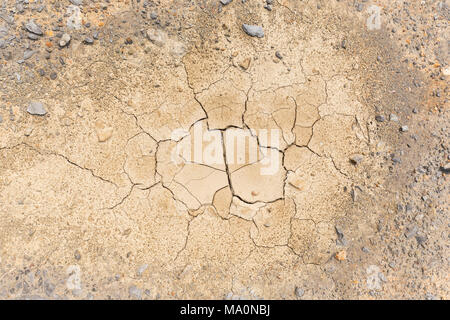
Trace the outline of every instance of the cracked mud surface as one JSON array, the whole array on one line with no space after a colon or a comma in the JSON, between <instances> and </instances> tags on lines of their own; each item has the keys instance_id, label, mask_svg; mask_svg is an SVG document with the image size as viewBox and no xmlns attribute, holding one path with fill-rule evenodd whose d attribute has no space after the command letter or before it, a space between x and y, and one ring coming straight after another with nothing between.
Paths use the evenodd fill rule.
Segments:
<instances>
[{"instance_id":1,"label":"cracked mud surface","mask_svg":"<svg viewBox=\"0 0 450 320\"><path fill-rule=\"evenodd\" d=\"M85 3L79 12L84 21L80 31L72 31L70 44L61 48L51 34L53 17L62 18L62 31L79 6L64 5L45 0L46 10L18 13L9 28L23 34L22 25L32 18L46 31L41 39L33 40L34 57L19 64L5 57L0 63L0 298L94 299L261 299L403 299L448 298L448 179L441 169L448 162L447 99L446 57L425 46L423 56L412 55L404 45L407 33L398 39L390 32L392 19L406 10L399 2L375 1L383 7L383 29L369 32L366 26L367 13L355 10L354 1L275 1L271 12L263 8L264 1L236 1L222 7L215 1L177 1L114 1ZM199 133L208 143L200 147L213 161L180 155L176 150L193 150ZM239 158L231 142L239 138L258 152ZM265 34L263 38L249 37L242 29L242 23L261 25ZM101 32L98 40L86 44L86 20ZM47 112L43 117L26 112L31 101L41 102ZM270 174L262 174L268 158L279 164ZM267 139L265 129L279 132L278 137ZM427 14L415 1L409 10ZM434 27L445 35L446 25ZM429 57L423 68L419 57ZM158 12L158 24L149 14Z\"/></svg>"}]
</instances>

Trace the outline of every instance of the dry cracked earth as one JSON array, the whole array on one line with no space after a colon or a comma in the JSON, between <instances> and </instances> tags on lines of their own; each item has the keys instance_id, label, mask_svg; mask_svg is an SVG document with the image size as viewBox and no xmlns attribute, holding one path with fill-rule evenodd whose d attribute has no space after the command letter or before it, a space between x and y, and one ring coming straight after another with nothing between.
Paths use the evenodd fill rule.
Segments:
<instances>
[{"instance_id":1,"label":"dry cracked earth","mask_svg":"<svg viewBox=\"0 0 450 320\"><path fill-rule=\"evenodd\" d=\"M203 0L93 1L83 0L0 0L0 299L447 299L449 291L448 94L448 1L259 0L235 1ZM245 31L244 24L261 27Z\"/></svg>"}]
</instances>

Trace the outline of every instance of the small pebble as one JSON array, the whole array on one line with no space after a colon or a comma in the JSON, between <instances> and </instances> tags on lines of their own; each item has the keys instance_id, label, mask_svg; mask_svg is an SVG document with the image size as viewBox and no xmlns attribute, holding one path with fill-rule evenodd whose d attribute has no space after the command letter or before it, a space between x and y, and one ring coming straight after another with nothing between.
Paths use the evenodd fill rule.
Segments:
<instances>
[{"instance_id":1,"label":"small pebble","mask_svg":"<svg viewBox=\"0 0 450 320\"><path fill-rule=\"evenodd\" d=\"M399 120L398 116L394 114L390 114L390 121L396 122L400 121Z\"/></svg>"},{"instance_id":2,"label":"small pebble","mask_svg":"<svg viewBox=\"0 0 450 320\"><path fill-rule=\"evenodd\" d=\"M243 24L243 30L250 36L254 37L263 38L264 36L264 32L262 27L261 26L253 25Z\"/></svg>"},{"instance_id":3,"label":"small pebble","mask_svg":"<svg viewBox=\"0 0 450 320\"><path fill-rule=\"evenodd\" d=\"M59 42L59 46L62 47L64 47L68 45L71 40L71 36L69 34L65 33L64 33L61 38Z\"/></svg>"},{"instance_id":4,"label":"small pebble","mask_svg":"<svg viewBox=\"0 0 450 320\"><path fill-rule=\"evenodd\" d=\"M301 297L303 296L305 292L302 288L296 287L295 290L295 295L300 298Z\"/></svg>"},{"instance_id":5,"label":"small pebble","mask_svg":"<svg viewBox=\"0 0 450 320\"><path fill-rule=\"evenodd\" d=\"M32 115L37 115L42 116L46 114L47 112L41 102L31 101L27 109L27 112Z\"/></svg>"},{"instance_id":6,"label":"small pebble","mask_svg":"<svg viewBox=\"0 0 450 320\"><path fill-rule=\"evenodd\" d=\"M87 45L91 45L95 42L94 41L92 38L88 37L84 39L83 43Z\"/></svg>"},{"instance_id":7,"label":"small pebble","mask_svg":"<svg viewBox=\"0 0 450 320\"><path fill-rule=\"evenodd\" d=\"M354 154L349 157L349 158L352 163L357 165L358 164L363 160L364 156L360 154Z\"/></svg>"},{"instance_id":8,"label":"small pebble","mask_svg":"<svg viewBox=\"0 0 450 320\"><path fill-rule=\"evenodd\" d=\"M74 5L79 6L83 4L83 0L69 0L71 4L72 3Z\"/></svg>"},{"instance_id":9,"label":"small pebble","mask_svg":"<svg viewBox=\"0 0 450 320\"><path fill-rule=\"evenodd\" d=\"M41 36L43 35L43 32L40 26L35 23L34 20L31 20L25 24L25 26L26 30L34 34Z\"/></svg>"},{"instance_id":10,"label":"small pebble","mask_svg":"<svg viewBox=\"0 0 450 320\"><path fill-rule=\"evenodd\" d=\"M134 298L135 299L141 299L142 297L142 290L133 285L134 286L129 287L129 293L130 297Z\"/></svg>"},{"instance_id":11,"label":"small pebble","mask_svg":"<svg viewBox=\"0 0 450 320\"><path fill-rule=\"evenodd\" d=\"M31 50L27 50L24 52L23 59L26 60L27 60L31 58L35 53L35 51Z\"/></svg>"},{"instance_id":12,"label":"small pebble","mask_svg":"<svg viewBox=\"0 0 450 320\"><path fill-rule=\"evenodd\" d=\"M148 267L148 264L144 264L138 268L137 273L137 274L140 278L142 275Z\"/></svg>"}]
</instances>

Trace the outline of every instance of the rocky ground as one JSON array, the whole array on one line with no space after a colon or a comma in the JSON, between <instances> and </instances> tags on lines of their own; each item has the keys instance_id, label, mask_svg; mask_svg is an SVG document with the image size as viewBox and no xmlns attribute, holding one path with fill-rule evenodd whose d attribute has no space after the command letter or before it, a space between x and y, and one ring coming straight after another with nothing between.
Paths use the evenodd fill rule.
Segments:
<instances>
[{"instance_id":1,"label":"rocky ground","mask_svg":"<svg viewBox=\"0 0 450 320\"><path fill-rule=\"evenodd\" d=\"M448 67L449 1L340 0L140 0L2 0L0 10L0 299L447 299L449 291L449 220ZM235 150L229 143L235 138L245 140L258 151L254 160L249 152L240 163L233 155ZM176 151L196 150L198 133L207 141L200 149L203 157L190 159ZM279 164L270 174L262 175L267 159ZM280 136L265 140L265 130L277 131Z\"/></svg>"}]
</instances>

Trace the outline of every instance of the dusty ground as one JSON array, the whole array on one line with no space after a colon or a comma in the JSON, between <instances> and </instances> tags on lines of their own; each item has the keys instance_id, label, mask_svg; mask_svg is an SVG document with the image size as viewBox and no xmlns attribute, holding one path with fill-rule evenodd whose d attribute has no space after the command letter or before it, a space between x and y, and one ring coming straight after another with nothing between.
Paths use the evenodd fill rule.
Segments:
<instances>
[{"instance_id":1,"label":"dusty ground","mask_svg":"<svg viewBox=\"0 0 450 320\"><path fill-rule=\"evenodd\" d=\"M448 100L448 7L445 1L316 1L277 0L267 10L265 0L235 0L224 6L215 0L106 1L52 0L19 1L7 0L0 3L0 298L95 299L447 299L449 292ZM250 146L241 162L233 156L232 136L243 139L258 152L252 160ZM188 159L176 151L196 149L198 133L207 138L199 148L204 157ZM264 37L251 37L242 30L243 23L263 27ZM380 29L370 27L367 21L380 7ZM270 174L261 174L268 158L279 164ZM278 138L265 139L264 128L280 133ZM41 102L45 116L28 108ZM31 18L42 30L29 30Z\"/></svg>"}]
</instances>

